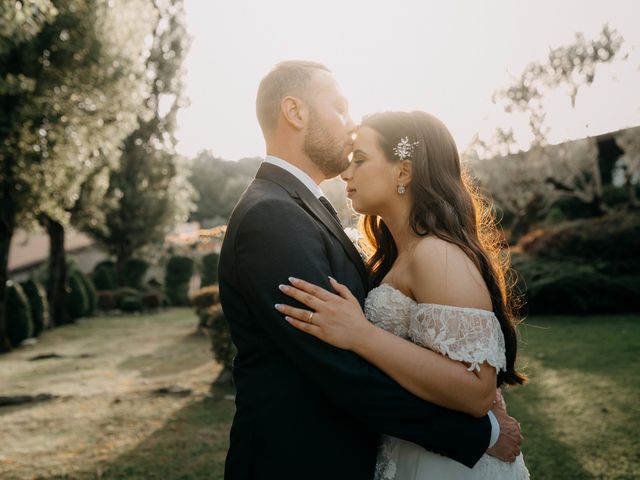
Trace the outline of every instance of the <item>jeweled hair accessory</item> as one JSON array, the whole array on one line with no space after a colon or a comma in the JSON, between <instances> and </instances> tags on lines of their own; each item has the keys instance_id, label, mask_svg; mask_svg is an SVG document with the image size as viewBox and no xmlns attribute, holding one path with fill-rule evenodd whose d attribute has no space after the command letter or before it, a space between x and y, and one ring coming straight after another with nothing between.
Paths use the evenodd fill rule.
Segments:
<instances>
[{"instance_id":1,"label":"jeweled hair accessory","mask_svg":"<svg viewBox=\"0 0 640 480\"><path fill-rule=\"evenodd\" d=\"M398 142L397 146L393 148L394 154L402 160L411 159L413 155L414 149L421 143L417 141L412 143L411 143L406 135Z\"/></svg>"}]
</instances>

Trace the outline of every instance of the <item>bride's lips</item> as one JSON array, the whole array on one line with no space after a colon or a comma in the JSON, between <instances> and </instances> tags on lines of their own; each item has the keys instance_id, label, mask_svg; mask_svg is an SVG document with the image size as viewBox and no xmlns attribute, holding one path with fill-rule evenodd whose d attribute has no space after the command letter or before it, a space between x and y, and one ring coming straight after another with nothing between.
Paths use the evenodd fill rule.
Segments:
<instances>
[{"instance_id":1,"label":"bride's lips","mask_svg":"<svg viewBox=\"0 0 640 480\"><path fill-rule=\"evenodd\" d=\"M347 188L346 193L347 197L349 197L354 193L356 192L356 189L351 188Z\"/></svg>"}]
</instances>

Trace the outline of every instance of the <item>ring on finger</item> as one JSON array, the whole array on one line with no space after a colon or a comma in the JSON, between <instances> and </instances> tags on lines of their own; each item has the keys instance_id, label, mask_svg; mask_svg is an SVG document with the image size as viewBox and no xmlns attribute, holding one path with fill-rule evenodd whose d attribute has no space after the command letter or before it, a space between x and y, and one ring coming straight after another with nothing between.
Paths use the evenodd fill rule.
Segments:
<instances>
[{"instance_id":1,"label":"ring on finger","mask_svg":"<svg viewBox=\"0 0 640 480\"><path fill-rule=\"evenodd\" d=\"M313 324L312 320L315 312L309 312L309 316L307 320L308 323L312 325L313 325Z\"/></svg>"}]
</instances>

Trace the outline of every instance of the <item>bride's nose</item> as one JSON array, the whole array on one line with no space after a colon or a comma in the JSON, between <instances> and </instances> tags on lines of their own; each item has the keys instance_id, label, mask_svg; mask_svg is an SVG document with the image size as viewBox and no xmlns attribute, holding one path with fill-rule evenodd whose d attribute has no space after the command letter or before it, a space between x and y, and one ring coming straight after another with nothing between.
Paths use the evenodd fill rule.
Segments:
<instances>
[{"instance_id":1,"label":"bride's nose","mask_svg":"<svg viewBox=\"0 0 640 480\"><path fill-rule=\"evenodd\" d=\"M351 161L349 165L340 175L342 180L346 182L352 179L354 166L353 162Z\"/></svg>"}]
</instances>

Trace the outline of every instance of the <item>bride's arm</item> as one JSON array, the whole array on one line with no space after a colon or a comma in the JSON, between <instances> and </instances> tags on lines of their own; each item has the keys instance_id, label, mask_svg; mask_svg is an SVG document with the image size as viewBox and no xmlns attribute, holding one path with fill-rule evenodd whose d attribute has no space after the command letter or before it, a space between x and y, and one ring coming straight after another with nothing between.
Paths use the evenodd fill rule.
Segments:
<instances>
[{"instance_id":1,"label":"bride's arm","mask_svg":"<svg viewBox=\"0 0 640 480\"><path fill-rule=\"evenodd\" d=\"M424 399L448 408L465 412L480 417L487 413L494 401L496 389L496 369L487 363L481 364L479 371L469 371L466 364L451 359L405 340L379 328L374 328L354 347L355 352L377 366L408 390ZM415 248L409 271L409 285L413 296L417 302L492 310L490 295L480 274L473 263L459 247L436 238L423 238Z\"/></svg>"},{"instance_id":2,"label":"bride's arm","mask_svg":"<svg viewBox=\"0 0 640 480\"><path fill-rule=\"evenodd\" d=\"M480 365L479 371L469 371L464 363L454 360L405 340L375 326L366 320L358 303L346 287L332 280L331 285L340 296L335 295L309 283L291 278L293 287L281 286L285 293L311 308L315 316L310 318L310 311L283 305L276 306L293 326L339 348L353 351L379 368L413 394L432 403L479 417L484 416L491 407L495 395L496 383L496 369L486 362ZM462 251L457 247L437 239L425 238L416 247L407 278L411 293L418 303L429 303L491 310L490 298L480 274Z\"/></svg>"},{"instance_id":3,"label":"bride's arm","mask_svg":"<svg viewBox=\"0 0 640 480\"><path fill-rule=\"evenodd\" d=\"M469 371L466 365L419 346L377 327L373 327L368 335L363 336L354 346L354 352L379 368L410 392L423 399L438 405L470 414L477 417L483 417L490 409L496 393L496 369L485 362L481 365L479 371Z\"/></svg>"}]
</instances>

